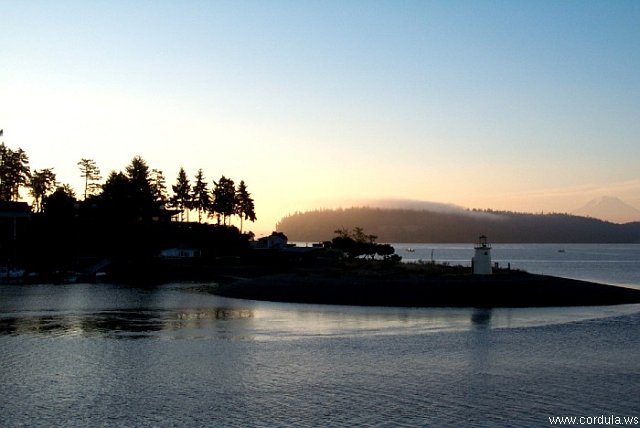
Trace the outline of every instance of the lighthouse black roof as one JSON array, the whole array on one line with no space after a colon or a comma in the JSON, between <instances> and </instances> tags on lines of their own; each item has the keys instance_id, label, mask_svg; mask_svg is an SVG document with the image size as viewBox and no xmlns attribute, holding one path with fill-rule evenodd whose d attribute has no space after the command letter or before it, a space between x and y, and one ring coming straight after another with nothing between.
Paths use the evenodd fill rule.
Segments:
<instances>
[{"instance_id":1,"label":"lighthouse black roof","mask_svg":"<svg viewBox=\"0 0 640 428\"><path fill-rule=\"evenodd\" d=\"M483 248L490 248L490 246L487 242L487 238L485 235L481 235L478 239L477 243L475 247L476 249Z\"/></svg>"}]
</instances>

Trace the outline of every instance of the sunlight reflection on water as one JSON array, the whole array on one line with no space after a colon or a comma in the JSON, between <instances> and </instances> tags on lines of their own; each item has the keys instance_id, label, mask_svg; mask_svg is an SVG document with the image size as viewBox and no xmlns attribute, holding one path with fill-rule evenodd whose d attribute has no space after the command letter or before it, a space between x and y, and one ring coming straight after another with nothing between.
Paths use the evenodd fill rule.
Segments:
<instances>
[{"instance_id":1,"label":"sunlight reflection on water","mask_svg":"<svg viewBox=\"0 0 640 428\"><path fill-rule=\"evenodd\" d=\"M307 337L348 337L354 335L404 335L486 328L515 328L564 323L633 313L640 310L638 305L624 305L603 307L484 309L462 308L396 308L337 306L259 302L225 298L213 295L208 285L170 284L152 290L122 287L104 284L76 284L65 286L44 285L34 286L3 286L4 298L0 320L0 334L35 334L57 336L91 336L102 335L119 338L159 337L181 339L193 337L230 338L240 340L280 340Z\"/></svg>"}]
</instances>

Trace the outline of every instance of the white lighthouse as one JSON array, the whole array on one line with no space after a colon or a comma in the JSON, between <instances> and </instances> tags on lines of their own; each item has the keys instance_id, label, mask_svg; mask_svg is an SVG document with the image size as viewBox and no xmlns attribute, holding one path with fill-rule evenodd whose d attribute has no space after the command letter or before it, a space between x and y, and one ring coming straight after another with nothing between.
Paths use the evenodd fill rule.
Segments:
<instances>
[{"instance_id":1,"label":"white lighthouse","mask_svg":"<svg viewBox=\"0 0 640 428\"><path fill-rule=\"evenodd\" d=\"M474 256L472 259L473 274L478 275L488 275L492 274L491 247L487 242L487 237L483 235L479 237L478 243L474 246L475 252Z\"/></svg>"}]
</instances>

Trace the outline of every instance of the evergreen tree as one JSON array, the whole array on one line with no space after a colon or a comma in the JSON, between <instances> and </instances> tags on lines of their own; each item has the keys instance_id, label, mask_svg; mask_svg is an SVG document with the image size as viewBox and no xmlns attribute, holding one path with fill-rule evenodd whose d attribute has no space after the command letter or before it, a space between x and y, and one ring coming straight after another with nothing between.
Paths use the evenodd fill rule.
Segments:
<instances>
[{"instance_id":1,"label":"evergreen tree","mask_svg":"<svg viewBox=\"0 0 640 428\"><path fill-rule=\"evenodd\" d=\"M157 169L152 169L151 174L151 183L152 191L154 195L154 199L164 204L168 201L166 181L164 175L162 171Z\"/></svg>"},{"instance_id":2,"label":"evergreen tree","mask_svg":"<svg viewBox=\"0 0 640 428\"><path fill-rule=\"evenodd\" d=\"M36 212L42 212L42 200L56 185L56 176L52 168L46 168L41 170L35 170L32 175L29 183L31 196L34 198L34 207Z\"/></svg>"},{"instance_id":3,"label":"evergreen tree","mask_svg":"<svg viewBox=\"0 0 640 428\"><path fill-rule=\"evenodd\" d=\"M76 202L75 194L68 184L61 185L63 186L58 186L52 194L44 197L42 201L43 212L44 212L46 216L58 218L72 218L76 212Z\"/></svg>"},{"instance_id":4,"label":"evergreen tree","mask_svg":"<svg viewBox=\"0 0 640 428\"><path fill-rule=\"evenodd\" d=\"M241 224L240 225L240 230L242 233L243 227L243 220L249 220L253 222L257 220L256 216L253 198L251 198L251 194L247 191L247 187L244 181L242 179L236 192L236 212L240 217Z\"/></svg>"},{"instance_id":5,"label":"evergreen tree","mask_svg":"<svg viewBox=\"0 0 640 428\"><path fill-rule=\"evenodd\" d=\"M152 214L157 207L155 203L155 197L150 178L150 169L146 162L139 156L135 156L126 168L126 175L128 179L130 200L129 210L139 218L146 218Z\"/></svg>"},{"instance_id":6,"label":"evergreen tree","mask_svg":"<svg viewBox=\"0 0 640 428\"><path fill-rule=\"evenodd\" d=\"M196 181L193 187L192 192L192 196L193 208L197 209L198 215L198 222L200 223L202 219L202 212L208 212L210 207L211 201L210 195L204 174L202 169L199 169L197 174L195 178Z\"/></svg>"},{"instance_id":7,"label":"evergreen tree","mask_svg":"<svg viewBox=\"0 0 640 428\"><path fill-rule=\"evenodd\" d=\"M86 200L88 196L95 194L100 188L100 186L97 182L102 179L99 168L94 160L82 158L77 164L80 167L81 177L85 179L84 198L82 198Z\"/></svg>"},{"instance_id":8,"label":"evergreen tree","mask_svg":"<svg viewBox=\"0 0 640 428\"><path fill-rule=\"evenodd\" d=\"M132 190L137 193L142 197L153 200L153 193L151 184L149 167L146 162L139 156L135 156L126 168L127 176L132 186Z\"/></svg>"},{"instance_id":9,"label":"evergreen tree","mask_svg":"<svg viewBox=\"0 0 640 428\"><path fill-rule=\"evenodd\" d=\"M127 217L129 213L131 202L133 197L129 179L124 173L120 172L112 171L109 175L103 187L103 191L100 197L102 208L106 211L105 214L109 217L114 219Z\"/></svg>"},{"instance_id":10,"label":"evergreen tree","mask_svg":"<svg viewBox=\"0 0 640 428\"><path fill-rule=\"evenodd\" d=\"M29 160L27 155L22 149L12 150L1 143L0 146L0 200L5 201L18 201L20 198L19 191L20 187L25 186L29 183L30 175Z\"/></svg>"},{"instance_id":11,"label":"evergreen tree","mask_svg":"<svg viewBox=\"0 0 640 428\"><path fill-rule=\"evenodd\" d=\"M171 204L182 211L180 217L183 222L183 216L185 209L187 212L187 217L188 215L188 210L191 206L191 187L184 168L181 167L178 174L177 180L175 185L172 185L173 195L171 198Z\"/></svg>"},{"instance_id":12,"label":"evergreen tree","mask_svg":"<svg viewBox=\"0 0 640 428\"><path fill-rule=\"evenodd\" d=\"M222 175L218 182L214 182L214 188L213 193L214 199L212 205L212 212L223 217L223 224L227 225L227 218L231 216L235 213L235 185L233 180L227 178Z\"/></svg>"}]
</instances>

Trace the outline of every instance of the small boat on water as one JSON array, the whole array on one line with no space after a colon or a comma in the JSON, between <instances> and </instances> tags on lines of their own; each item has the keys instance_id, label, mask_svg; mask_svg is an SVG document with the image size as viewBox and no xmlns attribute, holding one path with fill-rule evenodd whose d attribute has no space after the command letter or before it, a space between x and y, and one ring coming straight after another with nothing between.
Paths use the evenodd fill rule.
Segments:
<instances>
[{"instance_id":1,"label":"small boat on water","mask_svg":"<svg viewBox=\"0 0 640 428\"><path fill-rule=\"evenodd\" d=\"M409 247L405 249L405 251L411 253L415 252L415 250L413 248Z\"/></svg>"}]
</instances>

